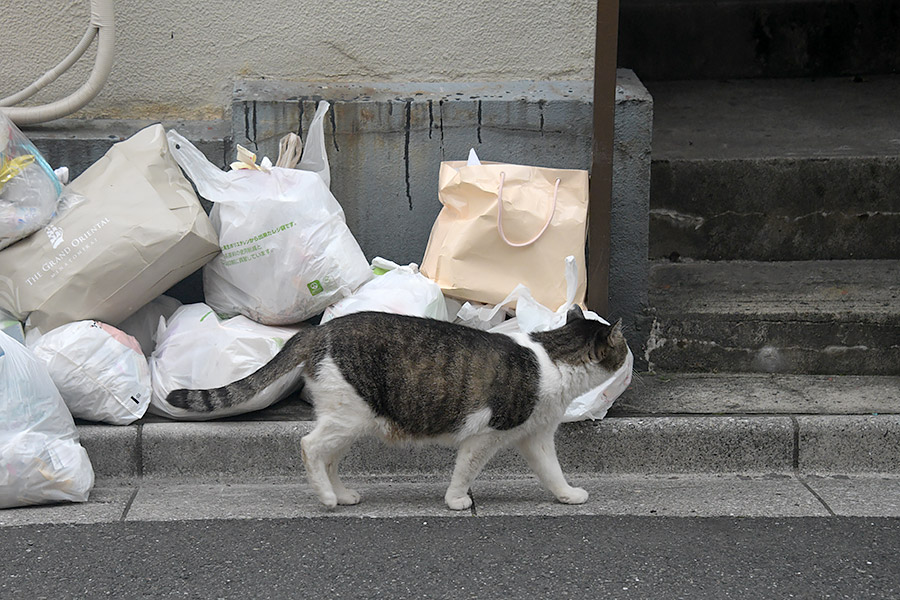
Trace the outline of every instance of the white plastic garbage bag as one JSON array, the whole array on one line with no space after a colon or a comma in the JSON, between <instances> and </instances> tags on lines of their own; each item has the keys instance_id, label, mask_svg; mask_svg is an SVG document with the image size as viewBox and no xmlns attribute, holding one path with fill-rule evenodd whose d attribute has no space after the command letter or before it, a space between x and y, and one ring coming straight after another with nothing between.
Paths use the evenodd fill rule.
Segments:
<instances>
[{"instance_id":1,"label":"white plastic garbage bag","mask_svg":"<svg viewBox=\"0 0 900 600\"><path fill-rule=\"evenodd\" d=\"M238 154L245 160L237 169L225 173L213 165L189 142L175 131L169 131L170 149L201 195L214 203L210 218L218 233L222 252L203 268L204 300L220 314L242 314L260 323L278 325L297 323L320 313L328 306L349 295L372 276L367 260L346 224L343 210L330 191L328 182L323 178L327 173L327 160L324 154L324 119L329 103L321 102L309 131L305 152L298 169L272 167L266 158L261 167L254 164L255 156L246 152ZM306 154L321 146L320 164L306 158Z\"/></svg>"},{"instance_id":2,"label":"white plastic garbage bag","mask_svg":"<svg viewBox=\"0 0 900 600\"><path fill-rule=\"evenodd\" d=\"M165 295L161 295L147 304L117 326L120 329L137 340L145 356L149 357L155 349L160 316L167 319L183 304L178 300Z\"/></svg>"},{"instance_id":3,"label":"white plastic garbage bag","mask_svg":"<svg viewBox=\"0 0 900 600\"><path fill-rule=\"evenodd\" d=\"M456 322L482 329L502 333L546 331L560 327L565 324L568 311L573 305L578 278L575 258L569 255L565 262L565 273L567 284L567 301L555 311L543 306L534 299L529 289L523 285L519 285L499 304L494 306L465 303L456 315ZM633 355L629 347L626 360L613 376L599 386L574 399L567 408L563 421L567 422L590 419L602 419L614 402L627 388L631 382L633 366ZM610 324L592 311L583 311L585 317ZM514 303L514 317L507 319L502 317Z\"/></svg>"},{"instance_id":4,"label":"white plastic garbage bag","mask_svg":"<svg viewBox=\"0 0 900 600\"><path fill-rule=\"evenodd\" d=\"M40 229L49 222L56 209L62 187L57 177L40 153L11 120L0 112L0 250Z\"/></svg>"},{"instance_id":5,"label":"white plastic garbage bag","mask_svg":"<svg viewBox=\"0 0 900 600\"><path fill-rule=\"evenodd\" d=\"M94 473L89 457L80 443L73 419L43 364L24 346L0 331L0 508L64 501L86 502L94 483Z\"/></svg>"},{"instance_id":6,"label":"white plastic garbage bag","mask_svg":"<svg viewBox=\"0 0 900 600\"><path fill-rule=\"evenodd\" d=\"M287 340L298 331L299 327L278 327L262 325L242 316L221 320L207 304L199 303L181 306L168 320L160 319L157 345L150 359L152 390L150 412L179 420L208 420L263 409L290 394L295 388L275 383L253 398L237 406L199 413L168 404L165 399L171 391L178 389L207 389L221 387L251 374L273 358Z\"/></svg>"},{"instance_id":7,"label":"white plastic garbage bag","mask_svg":"<svg viewBox=\"0 0 900 600\"><path fill-rule=\"evenodd\" d=\"M441 289L435 282L420 274L417 265L413 264L402 266L377 256L372 263L372 268L377 276L363 285L350 296L339 301L326 310L321 321L323 323L334 318L348 314L365 311L376 311L432 318L444 321L448 320L447 306Z\"/></svg>"},{"instance_id":8,"label":"white plastic garbage bag","mask_svg":"<svg viewBox=\"0 0 900 600\"><path fill-rule=\"evenodd\" d=\"M71 413L74 417L117 425L127 425L141 418L149 406L151 391L149 366L137 340L118 329L98 321L86 320L64 325L56 328L29 344L30 349L45 365Z\"/></svg>"}]
</instances>

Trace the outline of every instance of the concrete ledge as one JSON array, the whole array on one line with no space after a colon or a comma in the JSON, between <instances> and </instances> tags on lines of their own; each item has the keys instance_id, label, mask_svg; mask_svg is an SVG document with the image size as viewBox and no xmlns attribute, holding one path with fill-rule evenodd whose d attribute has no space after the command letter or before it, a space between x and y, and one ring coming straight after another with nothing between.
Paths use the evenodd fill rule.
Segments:
<instances>
[{"instance_id":1,"label":"concrete ledge","mask_svg":"<svg viewBox=\"0 0 900 600\"><path fill-rule=\"evenodd\" d=\"M861 78L809 79L762 79L656 82L648 84L654 96L655 110L651 194L651 258L677 256L700 260L745 260L888 259L900 257L900 241L894 233L900 224L900 162L897 139L898 119L892 104L900 92L900 77L894 75Z\"/></svg>"},{"instance_id":2,"label":"concrete ledge","mask_svg":"<svg viewBox=\"0 0 900 600\"><path fill-rule=\"evenodd\" d=\"M900 415L860 416L856 415L784 416L685 416L611 417L598 422L563 424L557 434L557 449L563 469L571 475L626 474L753 473L900 473ZM119 428L99 425L79 425L80 438L91 458L98 480L142 479L187 479L193 481L242 481L281 478L302 481L306 477L299 451L299 439L314 427L311 421L259 421L200 423L150 423ZM450 476L456 451L440 446L389 446L372 439L358 441L342 464L342 472L350 476L399 477ZM500 451L484 469L487 477L530 476L531 470L513 449Z\"/></svg>"},{"instance_id":3,"label":"concrete ledge","mask_svg":"<svg viewBox=\"0 0 900 600\"><path fill-rule=\"evenodd\" d=\"M799 428L799 467L803 472L818 473L855 473L900 472L900 415L872 415L868 416L805 416L797 417Z\"/></svg>"},{"instance_id":4,"label":"concrete ledge","mask_svg":"<svg viewBox=\"0 0 900 600\"><path fill-rule=\"evenodd\" d=\"M635 416L752 414L761 415L849 415L900 414L900 376L854 376L733 373L645 373L636 377L632 384L610 409L608 417Z\"/></svg>"},{"instance_id":5,"label":"concrete ledge","mask_svg":"<svg viewBox=\"0 0 900 600\"><path fill-rule=\"evenodd\" d=\"M734 261L669 263L660 261L650 267L650 295L654 318L646 356L653 368L662 371L805 373L839 375L900 375L900 306L897 302L899 260L847 260L843 261L750 262Z\"/></svg>"},{"instance_id":6,"label":"concrete ledge","mask_svg":"<svg viewBox=\"0 0 900 600\"><path fill-rule=\"evenodd\" d=\"M787 472L793 468L794 432L790 417L653 417L649 418L612 418L597 422L563 424L557 436L558 454L566 472L574 474L626 473ZM310 421L263 422L150 423L122 428L98 426L79 426L85 446L93 460L98 480L140 476L147 480L181 478L192 480L248 480L284 477L301 480L305 476L299 449L300 438L313 428ZM352 449L342 464L342 472L352 476L450 476L455 456L454 449L435 446L392 447L375 440L361 440ZM484 473L495 476L530 476L529 468L513 449L500 452L487 466Z\"/></svg>"},{"instance_id":7,"label":"concrete ledge","mask_svg":"<svg viewBox=\"0 0 900 600\"><path fill-rule=\"evenodd\" d=\"M651 243L649 256L655 259L673 255L700 260L761 260L888 259L900 256L900 242L894 234L900 227L900 158L892 154L873 157L789 157L730 159L710 158L703 160L654 158L652 169L653 207L650 212Z\"/></svg>"},{"instance_id":8,"label":"concrete ledge","mask_svg":"<svg viewBox=\"0 0 900 600\"><path fill-rule=\"evenodd\" d=\"M242 478L292 477L301 477L304 472L300 454L299 440L311 429L311 422L255 422L167 423L150 423L142 426L142 453L143 477L148 478L165 477L214 478L225 476Z\"/></svg>"},{"instance_id":9,"label":"concrete ledge","mask_svg":"<svg viewBox=\"0 0 900 600\"><path fill-rule=\"evenodd\" d=\"M78 425L77 429L80 437L80 442L87 452L97 477L102 478L125 478L140 477L142 473L142 458L143 448L141 442L141 429L139 425L133 425L125 427L119 427L97 424L99 425Z\"/></svg>"}]
</instances>

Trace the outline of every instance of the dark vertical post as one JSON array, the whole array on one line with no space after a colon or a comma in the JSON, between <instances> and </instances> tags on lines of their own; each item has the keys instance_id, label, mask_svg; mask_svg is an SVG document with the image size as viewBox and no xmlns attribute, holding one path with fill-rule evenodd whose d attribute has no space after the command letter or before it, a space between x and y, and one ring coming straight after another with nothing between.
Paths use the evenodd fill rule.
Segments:
<instances>
[{"instance_id":1,"label":"dark vertical post","mask_svg":"<svg viewBox=\"0 0 900 600\"><path fill-rule=\"evenodd\" d=\"M613 149L619 0L598 0L597 11L593 97L592 159L590 185L588 235L588 281L587 300L588 308L604 316L608 316L611 200L612 195Z\"/></svg>"}]
</instances>

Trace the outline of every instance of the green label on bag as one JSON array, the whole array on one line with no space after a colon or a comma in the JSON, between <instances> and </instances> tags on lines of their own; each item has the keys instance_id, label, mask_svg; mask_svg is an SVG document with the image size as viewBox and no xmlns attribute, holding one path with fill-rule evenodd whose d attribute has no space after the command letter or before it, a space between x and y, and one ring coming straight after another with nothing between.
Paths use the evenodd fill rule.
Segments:
<instances>
[{"instance_id":1,"label":"green label on bag","mask_svg":"<svg viewBox=\"0 0 900 600\"><path fill-rule=\"evenodd\" d=\"M325 290L319 280L314 280L306 285L307 286L312 296L315 296Z\"/></svg>"}]
</instances>

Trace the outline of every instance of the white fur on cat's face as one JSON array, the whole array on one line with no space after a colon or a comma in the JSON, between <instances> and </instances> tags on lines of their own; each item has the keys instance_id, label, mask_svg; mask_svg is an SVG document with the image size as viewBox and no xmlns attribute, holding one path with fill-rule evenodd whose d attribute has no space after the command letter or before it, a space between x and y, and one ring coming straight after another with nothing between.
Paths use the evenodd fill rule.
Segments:
<instances>
[{"instance_id":1,"label":"white fur on cat's face","mask_svg":"<svg viewBox=\"0 0 900 600\"><path fill-rule=\"evenodd\" d=\"M459 431L430 438L430 442L457 446L458 452L455 467L445 498L448 507L454 510L468 509L472 503L469 488L488 461L499 449L515 445L544 486L562 503L579 504L587 501L588 493L567 483L556 456L554 435L569 400L602 382L611 375L599 363L578 366L553 362L541 345L525 334L512 334L512 338L519 344L533 351L539 363L540 387L537 403L528 419L513 429L499 430L490 427L491 409L486 407L469 414ZM390 442L410 440L387 419L376 415L370 406L344 377L332 358L324 357L315 376L307 378L306 386L316 406L317 422L315 429L301 440L302 454L309 481L324 505L329 506L357 504L360 494L344 487L337 474L337 466L354 441L363 436L375 436Z\"/></svg>"}]
</instances>

